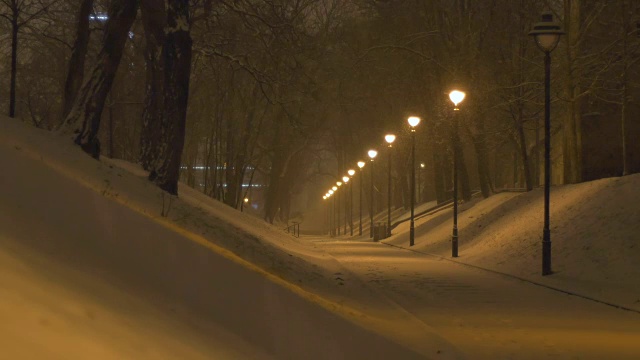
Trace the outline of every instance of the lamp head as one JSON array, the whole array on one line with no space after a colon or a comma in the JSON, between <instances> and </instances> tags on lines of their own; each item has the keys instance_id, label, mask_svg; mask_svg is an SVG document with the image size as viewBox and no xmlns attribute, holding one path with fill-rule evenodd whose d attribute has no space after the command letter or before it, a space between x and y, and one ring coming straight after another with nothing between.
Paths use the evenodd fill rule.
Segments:
<instances>
[{"instance_id":1,"label":"lamp head","mask_svg":"<svg viewBox=\"0 0 640 360\"><path fill-rule=\"evenodd\" d=\"M348 175L352 177L353 175L354 177L355 171L356 170L351 169L348 170ZM364 163L363 164L364 166Z\"/></svg>"},{"instance_id":2,"label":"lamp head","mask_svg":"<svg viewBox=\"0 0 640 360\"><path fill-rule=\"evenodd\" d=\"M333 186L332 189L334 192L337 191L338 187L337 186Z\"/></svg>"},{"instance_id":3,"label":"lamp head","mask_svg":"<svg viewBox=\"0 0 640 360\"><path fill-rule=\"evenodd\" d=\"M454 104L457 109L458 104L462 102L464 99L466 95L464 92L456 90L454 90L450 92L449 97L450 99Z\"/></svg>"},{"instance_id":4,"label":"lamp head","mask_svg":"<svg viewBox=\"0 0 640 360\"><path fill-rule=\"evenodd\" d=\"M420 118L415 116L412 116L407 119L407 120L409 124L412 128L416 127L420 122L421 120Z\"/></svg>"},{"instance_id":5,"label":"lamp head","mask_svg":"<svg viewBox=\"0 0 640 360\"><path fill-rule=\"evenodd\" d=\"M337 187L334 186L334 187L327 192L331 195L333 195L333 194L335 191L336 189L337 191ZM335 188L335 190L333 189Z\"/></svg>"},{"instance_id":6,"label":"lamp head","mask_svg":"<svg viewBox=\"0 0 640 360\"><path fill-rule=\"evenodd\" d=\"M365 162L363 161L359 161L358 160L357 165L361 170L365 165Z\"/></svg>"},{"instance_id":7,"label":"lamp head","mask_svg":"<svg viewBox=\"0 0 640 360\"><path fill-rule=\"evenodd\" d=\"M372 149L368 151L368 154L372 161L377 155L377 151Z\"/></svg>"},{"instance_id":8,"label":"lamp head","mask_svg":"<svg viewBox=\"0 0 640 360\"><path fill-rule=\"evenodd\" d=\"M541 14L541 21L535 24L533 30L529 31L529 35L534 37L537 45L543 52L548 53L554 50L558 43L561 35L564 35L561 24L555 20L552 12L546 11Z\"/></svg>"},{"instance_id":9,"label":"lamp head","mask_svg":"<svg viewBox=\"0 0 640 360\"><path fill-rule=\"evenodd\" d=\"M389 135L385 135L385 141L390 145L395 141L396 137L396 136L392 134L387 134Z\"/></svg>"},{"instance_id":10,"label":"lamp head","mask_svg":"<svg viewBox=\"0 0 640 360\"><path fill-rule=\"evenodd\" d=\"M348 183L348 182L350 178L347 176L343 176L343 177L342 179L345 184Z\"/></svg>"},{"instance_id":11,"label":"lamp head","mask_svg":"<svg viewBox=\"0 0 640 360\"><path fill-rule=\"evenodd\" d=\"M336 184L339 188L342 184L342 182L338 181L337 183L336 181Z\"/></svg>"}]
</instances>

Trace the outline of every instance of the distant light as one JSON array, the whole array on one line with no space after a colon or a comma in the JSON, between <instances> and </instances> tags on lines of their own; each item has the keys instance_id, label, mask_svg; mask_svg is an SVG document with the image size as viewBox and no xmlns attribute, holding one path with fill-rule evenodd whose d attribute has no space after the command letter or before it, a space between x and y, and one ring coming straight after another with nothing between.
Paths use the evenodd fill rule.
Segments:
<instances>
[{"instance_id":1,"label":"distant light","mask_svg":"<svg viewBox=\"0 0 640 360\"><path fill-rule=\"evenodd\" d=\"M89 19L91 20L98 21L104 21L108 20L108 15L104 14L101 14L99 13L95 15L89 15Z\"/></svg>"},{"instance_id":2,"label":"distant light","mask_svg":"<svg viewBox=\"0 0 640 360\"><path fill-rule=\"evenodd\" d=\"M415 127L419 124L421 120L420 118L415 116L412 116L408 118L408 122L411 127Z\"/></svg>"},{"instance_id":3,"label":"distant light","mask_svg":"<svg viewBox=\"0 0 640 360\"><path fill-rule=\"evenodd\" d=\"M348 183L348 182L350 178L346 176L345 176L342 178L345 184Z\"/></svg>"},{"instance_id":4,"label":"distant light","mask_svg":"<svg viewBox=\"0 0 640 360\"><path fill-rule=\"evenodd\" d=\"M421 168L425 168L425 164L423 163L421 163L420 166Z\"/></svg>"},{"instance_id":5,"label":"distant light","mask_svg":"<svg viewBox=\"0 0 640 360\"><path fill-rule=\"evenodd\" d=\"M248 198L244 198L244 202L247 203L249 202L249 199Z\"/></svg>"},{"instance_id":6,"label":"distant light","mask_svg":"<svg viewBox=\"0 0 640 360\"><path fill-rule=\"evenodd\" d=\"M323 198L324 201L325 199L326 201L327 197L325 194L322 198Z\"/></svg>"},{"instance_id":7,"label":"distant light","mask_svg":"<svg viewBox=\"0 0 640 360\"><path fill-rule=\"evenodd\" d=\"M357 165L361 170L365 165L365 162L363 161L359 161L358 160Z\"/></svg>"},{"instance_id":8,"label":"distant light","mask_svg":"<svg viewBox=\"0 0 640 360\"><path fill-rule=\"evenodd\" d=\"M337 191L338 187L337 186L333 186L332 189L334 192Z\"/></svg>"},{"instance_id":9,"label":"distant light","mask_svg":"<svg viewBox=\"0 0 640 360\"><path fill-rule=\"evenodd\" d=\"M342 182L338 181L337 183L336 181L336 184L339 188L342 184Z\"/></svg>"},{"instance_id":10,"label":"distant light","mask_svg":"<svg viewBox=\"0 0 640 360\"><path fill-rule=\"evenodd\" d=\"M391 145L395 140L396 138L396 136L392 134L389 134L385 136L385 141Z\"/></svg>"},{"instance_id":11,"label":"distant light","mask_svg":"<svg viewBox=\"0 0 640 360\"><path fill-rule=\"evenodd\" d=\"M449 95L450 100L453 102L456 107L457 107L459 103L461 103L464 99L466 94L464 92L456 90L453 90Z\"/></svg>"},{"instance_id":12,"label":"distant light","mask_svg":"<svg viewBox=\"0 0 640 360\"><path fill-rule=\"evenodd\" d=\"M350 176L354 176L355 172L355 170L351 169L348 170L348 175Z\"/></svg>"},{"instance_id":13,"label":"distant light","mask_svg":"<svg viewBox=\"0 0 640 360\"><path fill-rule=\"evenodd\" d=\"M368 154L372 161L377 155L377 151L375 150L370 150L369 149Z\"/></svg>"}]
</instances>

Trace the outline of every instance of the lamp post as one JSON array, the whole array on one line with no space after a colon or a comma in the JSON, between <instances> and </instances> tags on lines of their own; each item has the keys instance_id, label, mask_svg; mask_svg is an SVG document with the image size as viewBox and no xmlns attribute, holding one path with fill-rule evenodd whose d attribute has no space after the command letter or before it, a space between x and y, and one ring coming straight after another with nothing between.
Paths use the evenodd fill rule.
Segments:
<instances>
[{"instance_id":1,"label":"lamp post","mask_svg":"<svg viewBox=\"0 0 640 360\"><path fill-rule=\"evenodd\" d=\"M560 39L560 36L564 33L559 22L555 21L552 12L544 12L541 17L541 22L536 23L529 35L534 37L537 45L545 54L545 158L544 210L544 221L542 247L542 275L548 275L552 273L551 266L551 245L549 217L550 183L550 173L551 171L550 162L550 77L551 59L550 54L556 47Z\"/></svg>"},{"instance_id":2,"label":"lamp post","mask_svg":"<svg viewBox=\"0 0 640 360\"><path fill-rule=\"evenodd\" d=\"M410 225L410 246L413 246L415 243L415 233L414 218L415 196L415 127L420 123L421 119L418 117L413 116L408 118L408 122L410 126L411 136L412 140L412 147L411 154L412 152L411 173L411 183L410 206L411 210Z\"/></svg>"},{"instance_id":3,"label":"lamp post","mask_svg":"<svg viewBox=\"0 0 640 360\"><path fill-rule=\"evenodd\" d=\"M344 215L345 220L344 223L344 235L347 235L348 219L347 221L348 203L346 189L348 183L350 179L348 176L343 176L342 179L345 186L345 193L343 194L344 210L345 210Z\"/></svg>"},{"instance_id":4,"label":"lamp post","mask_svg":"<svg viewBox=\"0 0 640 360\"><path fill-rule=\"evenodd\" d=\"M350 215L349 216L350 232L350 236L353 236L353 182L351 182L349 186L350 197L349 204L349 211ZM348 174L352 179L355 173L355 170L351 169L348 170Z\"/></svg>"},{"instance_id":5,"label":"lamp post","mask_svg":"<svg viewBox=\"0 0 640 360\"><path fill-rule=\"evenodd\" d=\"M418 201L416 202L420 203L422 198L421 195L421 174L424 168L425 168L425 164L424 163L420 163L420 168L418 171L418 179L417 183L418 195L417 197Z\"/></svg>"},{"instance_id":6,"label":"lamp post","mask_svg":"<svg viewBox=\"0 0 640 360\"><path fill-rule=\"evenodd\" d=\"M388 144L389 151L388 152L388 205L387 228L386 237L391 237L391 208L392 186L391 170L392 156L391 150L392 148L392 143L396 140L396 136L392 134L385 135L385 140Z\"/></svg>"},{"instance_id":7,"label":"lamp post","mask_svg":"<svg viewBox=\"0 0 640 360\"><path fill-rule=\"evenodd\" d=\"M365 165L365 161L358 161L357 166L359 167L361 176L360 177L360 181L359 202L359 236L362 236L362 208L363 186L363 170L362 170Z\"/></svg>"},{"instance_id":8,"label":"lamp post","mask_svg":"<svg viewBox=\"0 0 640 360\"><path fill-rule=\"evenodd\" d=\"M327 198L328 198L326 194L322 196L323 200L325 203L326 205L326 202ZM325 218L325 222L328 218L328 212L326 213L327 215ZM329 226L330 228L330 225Z\"/></svg>"},{"instance_id":9,"label":"lamp post","mask_svg":"<svg viewBox=\"0 0 640 360\"><path fill-rule=\"evenodd\" d=\"M341 235L341 227L340 208L340 199L341 197L339 191L337 194L337 234L340 235ZM341 188L342 183L343 182L338 181L336 184L339 190L340 186Z\"/></svg>"},{"instance_id":10,"label":"lamp post","mask_svg":"<svg viewBox=\"0 0 640 360\"><path fill-rule=\"evenodd\" d=\"M373 181L374 183L373 163L374 159L377 155L377 151L375 150L369 150L368 153L371 163L371 168L370 173L371 173L370 196L370 238L373 238L374 216L374 188Z\"/></svg>"},{"instance_id":11,"label":"lamp post","mask_svg":"<svg viewBox=\"0 0 640 360\"><path fill-rule=\"evenodd\" d=\"M333 200L333 224L332 231L334 236L337 235L336 226L337 222L336 213L336 200L337 194L334 193L338 190L337 186L333 186L329 192L331 193Z\"/></svg>"},{"instance_id":12,"label":"lamp post","mask_svg":"<svg viewBox=\"0 0 640 360\"><path fill-rule=\"evenodd\" d=\"M452 257L458 257L458 229L457 225L458 205L458 127L458 118L457 114L459 110L458 104L463 101L465 97L465 93L457 90L452 90L449 95L450 100L454 103L454 124L452 128L453 159L453 214L452 248Z\"/></svg>"}]
</instances>

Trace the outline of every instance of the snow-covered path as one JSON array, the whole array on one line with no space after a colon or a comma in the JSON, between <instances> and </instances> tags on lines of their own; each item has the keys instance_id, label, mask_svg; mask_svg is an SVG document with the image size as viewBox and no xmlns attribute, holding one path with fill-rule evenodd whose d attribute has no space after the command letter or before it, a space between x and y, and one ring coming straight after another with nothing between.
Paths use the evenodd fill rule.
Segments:
<instances>
[{"instance_id":1,"label":"snow-covered path","mask_svg":"<svg viewBox=\"0 0 640 360\"><path fill-rule=\"evenodd\" d=\"M450 342L468 354L469 358L480 359L640 359L640 314L618 309L504 276L379 243L334 241L320 238L305 238L319 244L352 272L437 331Z\"/></svg>"}]
</instances>

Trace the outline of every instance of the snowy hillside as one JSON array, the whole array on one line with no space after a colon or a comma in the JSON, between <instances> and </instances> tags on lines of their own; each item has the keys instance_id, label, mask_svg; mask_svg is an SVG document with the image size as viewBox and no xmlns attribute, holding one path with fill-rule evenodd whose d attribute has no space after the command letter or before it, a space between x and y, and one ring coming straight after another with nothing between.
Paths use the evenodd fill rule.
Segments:
<instances>
[{"instance_id":1,"label":"snowy hillside","mask_svg":"<svg viewBox=\"0 0 640 360\"><path fill-rule=\"evenodd\" d=\"M458 358L456 349L432 332L430 328L353 278L344 286L348 274L335 259L308 243L183 187L180 199L164 195L129 164L104 159L100 163L85 155L64 138L3 118L0 122L0 154L4 169L0 181L0 246L4 276L0 278L2 317L10 320L1 328L2 346L17 357L81 358L91 353L93 358L266 358L271 357L339 358L400 356L410 358L439 354L439 358ZM16 340L33 335L27 343Z\"/></svg>"},{"instance_id":2,"label":"snowy hillside","mask_svg":"<svg viewBox=\"0 0 640 360\"><path fill-rule=\"evenodd\" d=\"M550 214L550 223L552 246L552 267L554 275L541 277L541 245L543 222L543 192L541 188L528 193L501 193L486 199L475 199L460 207L459 222L459 261L498 271L581 294L618 305L640 310L640 214L640 174L605 179L573 185L551 187ZM452 210L449 208L416 221L416 250L436 254L450 259L451 252ZM387 240L389 244L408 247L408 223L403 223L394 232L395 236Z\"/></svg>"}]
</instances>

